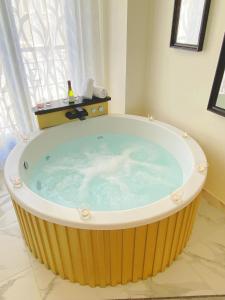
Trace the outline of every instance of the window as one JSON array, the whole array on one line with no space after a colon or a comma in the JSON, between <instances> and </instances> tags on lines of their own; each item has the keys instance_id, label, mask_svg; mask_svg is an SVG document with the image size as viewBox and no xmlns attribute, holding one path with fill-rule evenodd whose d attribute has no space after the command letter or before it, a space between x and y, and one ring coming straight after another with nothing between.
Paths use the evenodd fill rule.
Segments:
<instances>
[{"instance_id":1,"label":"window","mask_svg":"<svg viewBox=\"0 0 225 300\"><path fill-rule=\"evenodd\" d=\"M0 49L0 53L5 74L5 78L3 75L2 66L0 66L1 101L0 124L2 128L10 126L14 128L16 123L20 133L25 133L35 129L35 122L31 107L41 102L45 102L66 97L67 91L67 80L71 79L77 94L82 93L82 84L89 78L93 78L98 86L103 82L102 44L100 22L100 4L98 0L83 1L51 0L2 0L0 3L0 32L1 38ZM7 80L9 94L7 91L6 81Z\"/></svg>"},{"instance_id":2,"label":"window","mask_svg":"<svg viewBox=\"0 0 225 300\"><path fill-rule=\"evenodd\" d=\"M63 1L59 0L25 0L21 1L15 0L11 0L12 6L20 44L22 57L25 68L31 100L33 106L39 102L44 102L65 97L67 90L66 83L68 79L68 62L65 44L63 5Z\"/></svg>"}]
</instances>

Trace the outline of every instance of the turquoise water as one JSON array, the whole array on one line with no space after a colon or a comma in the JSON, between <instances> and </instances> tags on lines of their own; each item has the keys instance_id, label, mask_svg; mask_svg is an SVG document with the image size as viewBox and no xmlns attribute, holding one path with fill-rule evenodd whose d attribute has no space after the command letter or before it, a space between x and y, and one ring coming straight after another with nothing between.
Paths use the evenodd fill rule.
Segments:
<instances>
[{"instance_id":1,"label":"turquoise water","mask_svg":"<svg viewBox=\"0 0 225 300\"><path fill-rule=\"evenodd\" d=\"M41 158L30 171L28 186L37 194L53 202L68 207L85 208L102 211L123 210L143 206L156 201L161 198L169 194L182 184L183 180L181 168L175 158L167 151L162 147L145 139L140 137L122 134L102 134L104 135L82 137L61 145Z\"/></svg>"}]
</instances>

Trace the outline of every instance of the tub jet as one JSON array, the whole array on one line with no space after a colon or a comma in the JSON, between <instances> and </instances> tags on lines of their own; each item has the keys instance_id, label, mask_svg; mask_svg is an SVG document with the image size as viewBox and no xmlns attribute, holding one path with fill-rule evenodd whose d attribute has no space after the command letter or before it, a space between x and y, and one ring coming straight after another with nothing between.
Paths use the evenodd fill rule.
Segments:
<instances>
[{"instance_id":1,"label":"tub jet","mask_svg":"<svg viewBox=\"0 0 225 300\"><path fill-rule=\"evenodd\" d=\"M24 161L24 168L27 169L29 168L28 162L26 161Z\"/></svg>"}]
</instances>

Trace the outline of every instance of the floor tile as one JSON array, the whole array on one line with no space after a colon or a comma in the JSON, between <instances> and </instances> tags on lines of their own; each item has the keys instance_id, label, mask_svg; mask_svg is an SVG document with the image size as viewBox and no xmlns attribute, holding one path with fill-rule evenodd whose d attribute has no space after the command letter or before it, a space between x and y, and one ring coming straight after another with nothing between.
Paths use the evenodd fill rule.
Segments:
<instances>
[{"instance_id":1,"label":"floor tile","mask_svg":"<svg viewBox=\"0 0 225 300\"><path fill-rule=\"evenodd\" d=\"M0 299L5 300L42 300L41 297L40 293L36 285L36 283L31 268L30 268L26 270L22 272L21 272L5 281L1 282L0 285Z\"/></svg>"},{"instance_id":2,"label":"floor tile","mask_svg":"<svg viewBox=\"0 0 225 300\"><path fill-rule=\"evenodd\" d=\"M18 223L12 206L11 201L9 201L9 197L1 197L0 200L0 261L0 282L20 272L29 267L30 267L30 263L28 255L26 245L25 247L24 241L21 235Z\"/></svg>"}]
</instances>

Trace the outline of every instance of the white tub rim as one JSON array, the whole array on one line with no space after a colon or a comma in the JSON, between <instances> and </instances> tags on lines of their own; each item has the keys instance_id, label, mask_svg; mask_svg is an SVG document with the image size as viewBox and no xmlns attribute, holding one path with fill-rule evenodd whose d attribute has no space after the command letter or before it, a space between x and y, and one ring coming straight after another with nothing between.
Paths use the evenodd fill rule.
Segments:
<instances>
[{"instance_id":1,"label":"white tub rim","mask_svg":"<svg viewBox=\"0 0 225 300\"><path fill-rule=\"evenodd\" d=\"M203 172L199 172L198 167L199 163L204 166L207 167L207 161L204 153L196 141L188 135L188 137L179 129L168 124L154 120L154 124L171 131L177 135L177 137L182 137L184 142L189 147L193 157L193 168L192 173L188 180L171 195L169 195L155 202L145 206L126 210L116 211L91 211L91 218L87 220L82 220L79 209L66 207L59 205L41 197L32 191L24 184L19 188L14 187L11 179L14 175L19 176L19 165L21 156L29 143L43 133L43 131L39 131L33 134L29 137L29 141L20 142L13 150L10 154L5 165L4 172L5 182L13 200L30 213L40 218L50 222L70 227L85 229L102 230L106 230L130 228L153 223L165 218L177 212L186 206L199 195L202 189L206 179L207 173L207 168ZM152 122L147 118L131 115L126 115L112 114L97 118L125 118L139 120L142 122ZM181 201L174 201L174 195L181 195ZM67 126L65 124L59 126Z\"/></svg>"}]
</instances>

